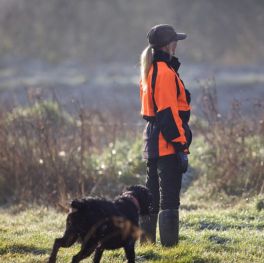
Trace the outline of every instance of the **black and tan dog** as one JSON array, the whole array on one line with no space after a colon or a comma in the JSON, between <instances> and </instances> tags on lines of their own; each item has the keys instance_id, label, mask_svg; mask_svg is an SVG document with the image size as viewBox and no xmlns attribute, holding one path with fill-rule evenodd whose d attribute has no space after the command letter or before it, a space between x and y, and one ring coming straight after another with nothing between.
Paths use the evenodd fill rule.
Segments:
<instances>
[{"instance_id":1,"label":"black and tan dog","mask_svg":"<svg viewBox=\"0 0 264 263\"><path fill-rule=\"evenodd\" d=\"M95 251L93 262L99 263L105 249L110 250L123 247L129 263L135 262L135 243L140 234L139 225L139 215L145 215L149 214L149 210L151 199L149 191L144 186L137 185L128 187L124 193L119 196L112 202L105 199L95 198L76 199L71 202L71 209L68 215L66 223L66 230L62 238L57 238L54 243L51 255L49 259L49 263L56 262L56 256L60 247L69 247L74 244L77 240L81 242L81 250L72 259L72 263L76 263L89 256Z\"/></svg>"}]
</instances>

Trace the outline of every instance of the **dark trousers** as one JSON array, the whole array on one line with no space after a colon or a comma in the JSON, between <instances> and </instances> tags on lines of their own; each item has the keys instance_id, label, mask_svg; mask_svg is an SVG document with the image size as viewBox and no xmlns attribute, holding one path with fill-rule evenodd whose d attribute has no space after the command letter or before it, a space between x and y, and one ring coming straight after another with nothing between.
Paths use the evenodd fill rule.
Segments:
<instances>
[{"instance_id":1,"label":"dark trousers","mask_svg":"<svg viewBox=\"0 0 264 263\"><path fill-rule=\"evenodd\" d=\"M161 208L161 210L170 209L178 209L180 205L180 192L182 180L182 173L178 171L178 161L175 155L170 155L161 157L157 159L147 159L147 173L146 186L150 191L152 195L152 206L151 213L158 213Z\"/></svg>"}]
</instances>

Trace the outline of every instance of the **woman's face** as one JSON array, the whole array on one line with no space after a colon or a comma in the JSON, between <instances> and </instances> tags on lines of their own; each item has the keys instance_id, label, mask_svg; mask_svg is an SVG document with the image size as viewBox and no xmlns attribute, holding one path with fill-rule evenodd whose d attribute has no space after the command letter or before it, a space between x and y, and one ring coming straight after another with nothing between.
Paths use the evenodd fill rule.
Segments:
<instances>
[{"instance_id":1,"label":"woman's face","mask_svg":"<svg viewBox=\"0 0 264 263\"><path fill-rule=\"evenodd\" d=\"M175 55L176 51L177 43L177 41L174 41L170 43L170 47L171 55Z\"/></svg>"},{"instance_id":2,"label":"woman's face","mask_svg":"<svg viewBox=\"0 0 264 263\"><path fill-rule=\"evenodd\" d=\"M174 41L170 43L166 46L160 49L166 52L172 56L174 56L176 52L177 42L178 41Z\"/></svg>"}]
</instances>

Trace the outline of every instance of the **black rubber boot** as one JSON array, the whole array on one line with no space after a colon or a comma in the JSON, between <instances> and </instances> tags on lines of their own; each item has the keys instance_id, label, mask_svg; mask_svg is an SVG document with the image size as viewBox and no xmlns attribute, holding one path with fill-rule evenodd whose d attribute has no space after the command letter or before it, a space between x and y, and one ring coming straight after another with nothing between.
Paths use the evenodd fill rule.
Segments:
<instances>
[{"instance_id":1,"label":"black rubber boot","mask_svg":"<svg viewBox=\"0 0 264 263\"><path fill-rule=\"evenodd\" d=\"M160 211L159 216L159 225L160 239L162 246L168 247L176 245L178 243L179 235L179 213L178 209L166 209L168 210L164 210Z\"/></svg>"},{"instance_id":2,"label":"black rubber boot","mask_svg":"<svg viewBox=\"0 0 264 263\"><path fill-rule=\"evenodd\" d=\"M155 243L156 241L156 230L158 214L151 214L147 216L141 216L139 222L140 223L140 227L143 232L140 237L140 244L151 243Z\"/></svg>"}]
</instances>

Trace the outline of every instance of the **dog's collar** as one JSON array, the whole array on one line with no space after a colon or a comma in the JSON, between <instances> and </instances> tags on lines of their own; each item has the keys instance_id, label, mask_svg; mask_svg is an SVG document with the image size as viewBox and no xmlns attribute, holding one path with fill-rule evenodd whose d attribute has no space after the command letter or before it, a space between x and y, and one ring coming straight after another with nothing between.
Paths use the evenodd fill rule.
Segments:
<instances>
[{"instance_id":1,"label":"dog's collar","mask_svg":"<svg viewBox=\"0 0 264 263\"><path fill-rule=\"evenodd\" d=\"M128 198L129 198L137 208L139 212L140 209L140 206L138 200L134 197L132 192L128 191L126 192L125 192L121 195Z\"/></svg>"}]
</instances>

